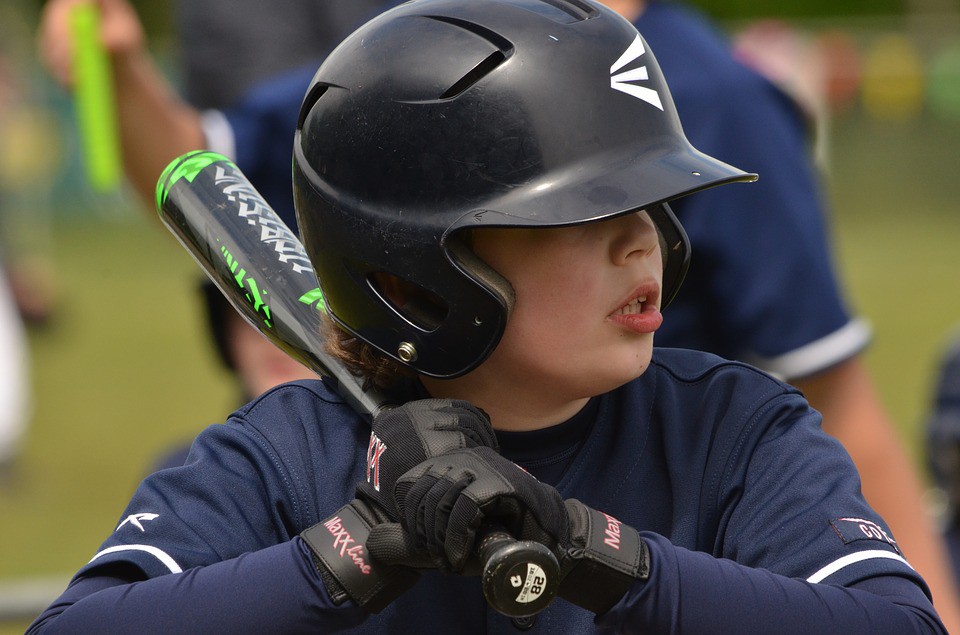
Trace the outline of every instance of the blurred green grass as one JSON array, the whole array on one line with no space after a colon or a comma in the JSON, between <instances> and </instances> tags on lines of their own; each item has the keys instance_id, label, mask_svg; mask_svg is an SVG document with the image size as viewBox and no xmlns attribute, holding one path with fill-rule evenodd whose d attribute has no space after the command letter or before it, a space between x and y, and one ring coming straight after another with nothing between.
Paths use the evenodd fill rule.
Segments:
<instances>
[{"instance_id":1,"label":"blurred green grass","mask_svg":"<svg viewBox=\"0 0 960 635\"><path fill-rule=\"evenodd\" d=\"M235 402L231 381L216 365L203 328L195 289L199 274L195 264L159 224L129 213L123 221L90 218L58 222L54 238L56 264L65 294L53 328L31 334L36 411L23 457L11 482L0 485L0 580L71 573L84 563L115 526L131 492L159 452L191 436L204 425L221 420ZM834 207L831 223L841 277L857 310L873 323L876 338L866 358L886 404L917 461L921 461L921 428L932 388L933 374L945 337L960 320L960 250L955 246L960 235L960 186L953 173L956 148L960 147L960 127L924 120L888 124L857 118L834 122L826 193ZM27 623L0 625L0 634L22 632Z\"/></svg>"},{"instance_id":2,"label":"blurred green grass","mask_svg":"<svg viewBox=\"0 0 960 635\"><path fill-rule=\"evenodd\" d=\"M836 252L842 278L856 309L872 322L875 340L865 356L886 406L917 461L922 462L922 432L935 384L937 367L943 347L960 322L960 182L956 174L956 154L960 144L960 121L938 122L927 118L901 122L879 122L859 118L835 122L832 143L832 156L827 184L833 211L832 222Z\"/></svg>"},{"instance_id":3,"label":"blurred green grass","mask_svg":"<svg viewBox=\"0 0 960 635\"><path fill-rule=\"evenodd\" d=\"M54 237L54 257L64 294L51 328L31 333L35 411L24 453L10 481L0 484L0 582L15 578L67 574L87 561L114 526L136 484L160 452L190 438L201 426L221 420L234 404L231 380L217 366L203 330L196 288L200 269L160 224L130 211L127 220L71 220L58 223ZM13 625L13 632L22 632L25 625Z\"/></svg>"}]
</instances>

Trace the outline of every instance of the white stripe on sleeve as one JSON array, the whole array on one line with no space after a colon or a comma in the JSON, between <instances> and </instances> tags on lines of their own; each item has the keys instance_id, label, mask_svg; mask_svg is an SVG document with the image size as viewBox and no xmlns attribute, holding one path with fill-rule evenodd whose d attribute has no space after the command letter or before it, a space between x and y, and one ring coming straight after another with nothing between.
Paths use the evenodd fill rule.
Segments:
<instances>
[{"instance_id":1,"label":"white stripe on sleeve","mask_svg":"<svg viewBox=\"0 0 960 635\"><path fill-rule=\"evenodd\" d=\"M901 562L912 569L912 566L903 558L897 554L889 551L879 550L871 550L869 551L862 551L844 556L822 568L807 579L807 582L818 583L848 566L870 559L892 559Z\"/></svg>"},{"instance_id":2,"label":"white stripe on sleeve","mask_svg":"<svg viewBox=\"0 0 960 635\"><path fill-rule=\"evenodd\" d=\"M90 561L91 562L107 554L128 551L142 551L153 555L173 573L181 573L182 569L171 556L158 548L146 545L121 545L108 548L96 554Z\"/></svg>"}]
</instances>

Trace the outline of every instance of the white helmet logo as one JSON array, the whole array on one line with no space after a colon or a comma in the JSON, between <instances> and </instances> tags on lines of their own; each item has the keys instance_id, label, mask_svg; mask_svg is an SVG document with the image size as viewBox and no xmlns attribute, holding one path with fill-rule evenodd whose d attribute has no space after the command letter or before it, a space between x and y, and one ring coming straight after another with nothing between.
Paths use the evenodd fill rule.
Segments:
<instances>
[{"instance_id":1,"label":"white helmet logo","mask_svg":"<svg viewBox=\"0 0 960 635\"><path fill-rule=\"evenodd\" d=\"M623 72L618 72L630 63L638 59L646 53L643 41L639 34L631 45L611 67L611 88L620 91L637 98L663 111L663 106L659 95L656 90L648 87L635 85L633 82L649 80L649 74L646 66Z\"/></svg>"}]
</instances>

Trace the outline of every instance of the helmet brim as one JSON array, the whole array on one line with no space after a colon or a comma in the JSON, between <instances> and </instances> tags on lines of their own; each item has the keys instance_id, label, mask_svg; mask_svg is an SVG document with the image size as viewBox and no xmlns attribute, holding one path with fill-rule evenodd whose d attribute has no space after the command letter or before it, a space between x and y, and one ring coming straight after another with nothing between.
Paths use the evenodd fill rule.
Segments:
<instances>
[{"instance_id":1,"label":"helmet brim","mask_svg":"<svg viewBox=\"0 0 960 635\"><path fill-rule=\"evenodd\" d=\"M470 210L450 230L483 226L492 227L559 227L598 221L666 202L723 184L756 181L757 174L744 171L689 147L682 149L670 148L658 155L645 154L608 157L602 155L592 162L584 162L565 171L548 171L545 180L510 191L498 199L489 201L484 210Z\"/></svg>"}]
</instances>

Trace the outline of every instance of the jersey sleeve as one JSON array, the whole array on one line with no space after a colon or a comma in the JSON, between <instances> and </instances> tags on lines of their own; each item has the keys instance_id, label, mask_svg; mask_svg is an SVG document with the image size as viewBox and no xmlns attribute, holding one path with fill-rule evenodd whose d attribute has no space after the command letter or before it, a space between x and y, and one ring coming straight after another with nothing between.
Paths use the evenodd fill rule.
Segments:
<instances>
[{"instance_id":1,"label":"jersey sleeve","mask_svg":"<svg viewBox=\"0 0 960 635\"><path fill-rule=\"evenodd\" d=\"M620 633L676 632L688 635L713 635L717 633L776 633L786 635L808 635L812 633L844 633L850 635L901 635L905 633L946 634L945 630L920 587L895 576L871 578L845 586L830 584L813 584L805 580L787 577L762 569L749 568L735 562L676 547L657 534L641 534L647 541L654 564L649 581L636 584L611 610L597 619L597 624Z\"/></svg>"},{"instance_id":2,"label":"jersey sleeve","mask_svg":"<svg viewBox=\"0 0 960 635\"><path fill-rule=\"evenodd\" d=\"M207 566L193 568L175 575L164 575L143 580L130 569L117 563L101 566L78 575L60 598L36 620L26 633L82 633L105 632L116 634L246 632L300 632L305 624L313 624L325 632L335 632L356 626L367 616L350 602L336 608L329 598L307 548L299 537L290 541Z\"/></svg>"},{"instance_id":3,"label":"jersey sleeve","mask_svg":"<svg viewBox=\"0 0 960 635\"><path fill-rule=\"evenodd\" d=\"M661 629L687 633L746 632L804 633L841 632L850 634L943 633L924 582L901 554L891 531L862 498L857 471L839 443L819 430L820 418L797 393L787 391L744 413L744 424L734 432L717 432L713 441L715 450L705 472L718 475L706 489L714 489L719 519L712 554L674 546L666 537L650 532L641 533L651 548L651 575L645 583L637 583L600 622L620 627L623 632L657 632ZM739 410L744 401L728 405Z\"/></svg>"}]
</instances>

